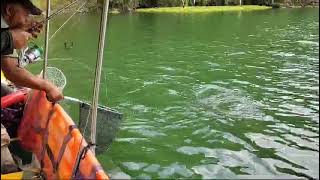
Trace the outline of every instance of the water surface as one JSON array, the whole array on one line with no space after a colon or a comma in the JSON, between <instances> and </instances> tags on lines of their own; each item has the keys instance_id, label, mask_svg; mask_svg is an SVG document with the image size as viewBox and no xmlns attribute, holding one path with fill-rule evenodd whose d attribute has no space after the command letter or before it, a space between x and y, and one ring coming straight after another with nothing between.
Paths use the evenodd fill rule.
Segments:
<instances>
[{"instance_id":1,"label":"water surface","mask_svg":"<svg viewBox=\"0 0 320 180\"><path fill-rule=\"evenodd\" d=\"M106 171L114 178L248 178L294 178L298 177L319 178L319 17L319 9L286 9L257 12L198 14L191 15L151 14L116 15L110 17L107 43L100 95L100 103L114 108L124 113L125 118L117 138L110 149L98 156ZM64 94L86 100L91 100L98 35L99 19L98 15L82 15L77 17L51 41L49 64L63 70L69 80ZM51 27L57 28L66 17L59 17ZM64 48L64 42L74 42L74 47L69 49Z\"/></svg>"}]
</instances>

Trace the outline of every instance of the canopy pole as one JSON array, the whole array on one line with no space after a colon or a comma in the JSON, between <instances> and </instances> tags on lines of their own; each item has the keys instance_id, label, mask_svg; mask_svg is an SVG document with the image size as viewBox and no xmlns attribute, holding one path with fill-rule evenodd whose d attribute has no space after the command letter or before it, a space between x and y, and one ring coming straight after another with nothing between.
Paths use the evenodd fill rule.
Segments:
<instances>
[{"instance_id":1,"label":"canopy pole","mask_svg":"<svg viewBox=\"0 0 320 180\"><path fill-rule=\"evenodd\" d=\"M48 58L49 44L49 24L50 19L49 19L51 11L51 0L47 0L46 18L47 23L46 21L45 36L45 47L44 56L43 71L42 69L43 74L41 75L43 75L43 79L45 79L46 75L46 70L48 62Z\"/></svg>"},{"instance_id":2,"label":"canopy pole","mask_svg":"<svg viewBox=\"0 0 320 180\"><path fill-rule=\"evenodd\" d=\"M97 112L99 97L99 91L101 75L104 50L105 41L107 26L107 22L109 6L109 0L104 0L102 15L100 23L100 28L99 43L98 50L96 67L95 72L95 77L93 93L92 106L92 111L91 132L91 137L90 139L92 144L96 144L96 130ZM91 149L94 154L95 154L95 147L93 146L92 145Z\"/></svg>"}]
</instances>

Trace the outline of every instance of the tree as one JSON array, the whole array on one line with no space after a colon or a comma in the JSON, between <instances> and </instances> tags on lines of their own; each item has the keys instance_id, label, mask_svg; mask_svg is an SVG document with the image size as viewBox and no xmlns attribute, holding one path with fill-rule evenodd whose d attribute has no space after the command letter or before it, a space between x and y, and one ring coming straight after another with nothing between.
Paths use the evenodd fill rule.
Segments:
<instances>
[{"instance_id":1,"label":"tree","mask_svg":"<svg viewBox=\"0 0 320 180\"><path fill-rule=\"evenodd\" d=\"M188 6L188 0L181 0L183 8L186 6Z\"/></svg>"}]
</instances>

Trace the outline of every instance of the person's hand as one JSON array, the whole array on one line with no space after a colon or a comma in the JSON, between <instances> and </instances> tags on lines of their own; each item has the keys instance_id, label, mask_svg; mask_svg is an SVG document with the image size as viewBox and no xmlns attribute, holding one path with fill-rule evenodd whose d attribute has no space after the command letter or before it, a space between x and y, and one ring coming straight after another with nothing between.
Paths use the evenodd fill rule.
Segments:
<instances>
[{"instance_id":1,"label":"person's hand","mask_svg":"<svg viewBox=\"0 0 320 180\"><path fill-rule=\"evenodd\" d=\"M33 37L36 38L37 38L38 34L41 33L42 29L43 31L43 24L39 22L33 21L28 25L27 31L32 34Z\"/></svg>"},{"instance_id":2,"label":"person's hand","mask_svg":"<svg viewBox=\"0 0 320 180\"><path fill-rule=\"evenodd\" d=\"M27 46L27 43L30 38L32 38L32 35L29 33L21 29L13 29L9 30L12 36L13 40L13 47L16 49L21 49Z\"/></svg>"},{"instance_id":3,"label":"person's hand","mask_svg":"<svg viewBox=\"0 0 320 180\"><path fill-rule=\"evenodd\" d=\"M48 101L53 102L53 103L61 100L64 98L62 93L60 89L51 83L49 82L48 81L47 86L45 90L47 95L47 97Z\"/></svg>"}]
</instances>

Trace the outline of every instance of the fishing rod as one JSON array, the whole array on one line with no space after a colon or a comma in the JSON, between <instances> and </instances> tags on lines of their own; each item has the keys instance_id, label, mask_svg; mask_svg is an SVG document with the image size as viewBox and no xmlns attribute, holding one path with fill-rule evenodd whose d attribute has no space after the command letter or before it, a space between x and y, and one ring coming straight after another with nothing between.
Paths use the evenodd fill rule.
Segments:
<instances>
[{"instance_id":1,"label":"fishing rod","mask_svg":"<svg viewBox=\"0 0 320 180\"><path fill-rule=\"evenodd\" d=\"M29 28L28 32L32 32L36 30L35 27L36 29L39 25L39 24L43 25L45 24L51 19L56 16L60 14L66 9L67 9L72 6L79 1L81 0L77 0L75 1L74 1L71 3L61 8L55 12L53 13L49 16L43 20L39 22L35 25L30 28Z\"/></svg>"},{"instance_id":2,"label":"fishing rod","mask_svg":"<svg viewBox=\"0 0 320 180\"><path fill-rule=\"evenodd\" d=\"M42 47L37 46L35 43L32 43L31 46L21 50L22 53L20 58L18 59L19 67L23 67L30 63L34 63L40 60L40 57L43 52L43 51ZM55 12L53 13L45 19L37 23L26 31L30 33L31 33L38 30L35 28L39 27L40 23L42 25L48 22L49 22L49 20L63 12L66 9L72 6L80 0L76 0L71 3L61 8ZM53 35L50 39L72 18L76 13L78 11L89 1L87 0L72 14L72 15Z\"/></svg>"}]
</instances>

